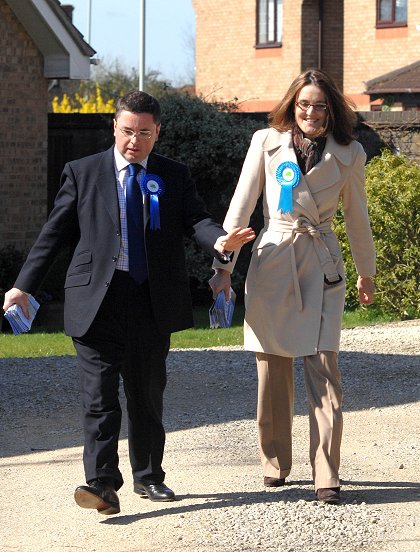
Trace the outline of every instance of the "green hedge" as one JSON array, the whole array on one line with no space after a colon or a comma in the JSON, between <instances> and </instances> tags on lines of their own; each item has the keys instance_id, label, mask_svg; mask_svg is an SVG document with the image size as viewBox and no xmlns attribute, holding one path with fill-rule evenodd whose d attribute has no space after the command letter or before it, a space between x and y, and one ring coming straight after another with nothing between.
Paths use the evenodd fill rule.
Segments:
<instances>
[{"instance_id":1,"label":"green hedge","mask_svg":"<svg viewBox=\"0 0 420 552\"><path fill-rule=\"evenodd\" d=\"M205 201L208 208L217 219L223 220L228 203L233 193L254 130L265 127L267 121L238 117L231 113L235 106L231 104L210 103L198 97L183 93L170 91L159 98L162 110L162 128L155 150L159 153L187 164L200 194Z\"/></svg>"},{"instance_id":2,"label":"green hedge","mask_svg":"<svg viewBox=\"0 0 420 552\"><path fill-rule=\"evenodd\" d=\"M420 317L419 270L419 216L420 196L419 192L420 168L403 156L397 156L384 149L381 155L371 159L366 168L366 185L370 218L377 256L377 263L375 308L381 312L393 315L401 319ZM347 281L346 308L352 310L359 306L356 287L357 276L345 232L342 212L339 211L336 218L335 229L342 245Z\"/></svg>"}]
</instances>

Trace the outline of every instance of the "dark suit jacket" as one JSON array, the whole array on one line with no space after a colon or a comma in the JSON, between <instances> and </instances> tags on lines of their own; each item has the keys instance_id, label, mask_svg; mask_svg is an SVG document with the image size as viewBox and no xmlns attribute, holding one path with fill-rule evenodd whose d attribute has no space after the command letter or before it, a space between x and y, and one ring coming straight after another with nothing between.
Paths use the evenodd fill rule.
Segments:
<instances>
[{"instance_id":1,"label":"dark suit jacket","mask_svg":"<svg viewBox=\"0 0 420 552\"><path fill-rule=\"evenodd\" d=\"M67 334L76 337L82 336L89 328L103 300L113 276L120 247L120 226L117 185L115 176L113 146L107 151L67 163L63 171L60 190L51 213L31 251L15 283L15 287L30 293L35 293L60 247L71 237L75 238L75 245L65 280L64 328ZM161 331L167 333L191 327L193 323L189 279L186 271L183 239L186 234L192 236L202 248L212 256L218 255L213 246L217 238L226 233L221 226L213 221L197 194L186 166L152 152L149 157L147 172L159 175L165 184L165 192L159 196L161 230L151 231L149 224L149 200L145 204L145 237L148 265L150 291L154 315Z\"/></svg>"}]
</instances>

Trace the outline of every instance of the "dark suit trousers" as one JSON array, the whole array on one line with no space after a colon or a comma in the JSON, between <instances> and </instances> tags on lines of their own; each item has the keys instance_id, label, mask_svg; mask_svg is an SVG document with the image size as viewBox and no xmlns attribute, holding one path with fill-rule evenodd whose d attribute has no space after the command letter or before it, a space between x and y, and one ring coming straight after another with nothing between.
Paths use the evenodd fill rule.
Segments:
<instances>
[{"instance_id":1,"label":"dark suit trousers","mask_svg":"<svg viewBox=\"0 0 420 552\"><path fill-rule=\"evenodd\" d=\"M169 350L170 336L159 333L151 308L148 282L138 285L126 272L116 271L104 300L88 332L80 338L73 338L81 371L81 392L85 441L83 458L87 483L96 478L112 479L117 490L122 486L123 480L118 464L118 442L122 416L118 390L121 374L127 399L129 452L134 480L162 483L165 475L161 465L164 451L165 434L162 422L163 394L166 383L166 358Z\"/></svg>"}]
</instances>

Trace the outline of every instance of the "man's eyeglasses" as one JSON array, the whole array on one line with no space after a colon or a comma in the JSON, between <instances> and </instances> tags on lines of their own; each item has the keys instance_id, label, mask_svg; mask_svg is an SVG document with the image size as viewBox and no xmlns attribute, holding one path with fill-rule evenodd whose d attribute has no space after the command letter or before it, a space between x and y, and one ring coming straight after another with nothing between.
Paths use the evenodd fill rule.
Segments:
<instances>
[{"instance_id":1,"label":"man's eyeglasses","mask_svg":"<svg viewBox=\"0 0 420 552\"><path fill-rule=\"evenodd\" d=\"M118 127L118 128L123 135L131 140L135 138L136 137L145 140L150 140L153 134L153 131L143 130L136 132L135 132L131 130Z\"/></svg>"},{"instance_id":2,"label":"man's eyeglasses","mask_svg":"<svg viewBox=\"0 0 420 552\"><path fill-rule=\"evenodd\" d=\"M296 102L296 104L301 110L306 111L311 107L312 107L314 111L321 112L326 110L327 108L327 104L325 103L319 103L311 104L310 102L303 100Z\"/></svg>"}]
</instances>

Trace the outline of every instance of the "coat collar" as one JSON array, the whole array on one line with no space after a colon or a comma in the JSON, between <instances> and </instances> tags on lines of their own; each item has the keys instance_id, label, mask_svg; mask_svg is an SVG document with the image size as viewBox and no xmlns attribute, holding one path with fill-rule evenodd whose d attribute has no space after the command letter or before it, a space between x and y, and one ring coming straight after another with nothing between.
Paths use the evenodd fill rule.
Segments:
<instances>
[{"instance_id":1,"label":"coat collar","mask_svg":"<svg viewBox=\"0 0 420 552\"><path fill-rule=\"evenodd\" d=\"M270 129L262 145L263 150L267 152L271 159L268 163L270 173L275 177L277 168L282 162L291 161L297 164L297 160L292 142L291 132L280 133L274 129ZM305 177L301 176L299 183L295 190L294 197L295 201L299 203L304 214L315 223L318 223L319 215L317 207L307 184Z\"/></svg>"},{"instance_id":2,"label":"coat collar","mask_svg":"<svg viewBox=\"0 0 420 552\"><path fill-rule=\"evenodd\" d=\"M298 186L294 195L295 200L301 207L308 218L318 225L319 221L319 212L312 194L320 189L329 187L335 184L341 178L341 173L340 164L345 165L349 165L351 161L351 152L349 146L342 146L337 143L331 134L328 134L322 160L305 175L302 175ZM269 129L265 137L262 142L262 147L263 151L267 152L270 158L268 165L271 174L275 175L277 167L284 161L292 161L297 163L296 155L293 147L291 131L281 133L273 129Z\"/></svg>"},{"instance_id":3,"label":"coat collar","mask_svg":"<svg viewBox=\"0 0 420 552\"><path fill-rule=\"evenodd\" d=\"M273 128L269 128L265 137L262 143L262 150L269 152L273 150L278 148L283 145L288 147L291 146L291 132L279 132Z\"/></svg>"},{"instance_id":4,"label":"coat collar","mask_svg":"<svg viewBox=\"0 0 420 552\"><path fill-rule=\"evenodd\" d=\"M263 151L269 152L282 146L285 146L289 148L293 148L291 136L291 131L283 132L279 132L273 128L269 128L266 137L263 139L262 146ZM332 155L341 163L345 165L349 165L351 161L351 152L348 146L338 144L332 135L333 134L328 134L324 152Z\"/></svg>"}]
</instances>

